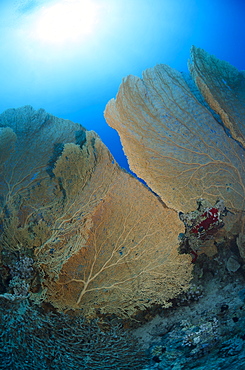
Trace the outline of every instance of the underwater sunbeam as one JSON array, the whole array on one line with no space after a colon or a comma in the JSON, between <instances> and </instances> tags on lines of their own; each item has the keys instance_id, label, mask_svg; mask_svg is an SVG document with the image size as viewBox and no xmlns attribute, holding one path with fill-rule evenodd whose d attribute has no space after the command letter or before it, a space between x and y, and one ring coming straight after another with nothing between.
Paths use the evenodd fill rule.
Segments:
<instances>
[{"instance_id":1,"label":"underwater sunbeam","mask_svg":"<svg viewBox=\"0 0 245 370\"><path fill-rule=\"evenodd\" d=\"M76 42L81 40L85 36L92 33L94 30L97 22L98 8L95 3L89 0L64 0L48 7L46 6L42 8L36 26L36 37L40 40L44 42L56 44L62 44L70 42Z\"/></svg>"}]
</instances>

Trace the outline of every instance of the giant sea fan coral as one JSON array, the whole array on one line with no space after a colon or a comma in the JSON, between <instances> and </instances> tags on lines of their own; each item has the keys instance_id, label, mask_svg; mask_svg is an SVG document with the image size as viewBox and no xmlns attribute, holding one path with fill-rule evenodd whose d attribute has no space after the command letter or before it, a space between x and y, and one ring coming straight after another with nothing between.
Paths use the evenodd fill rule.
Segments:
<instances>
[{"instance_id":1,"label":"giant sea fan coral","mask_svg":"<svg viewBox=\"0 0 245 370\"><path fill-rule=\"evenodd\" d=\"M81 310L83 315L91 317L97 312L130 315L155 303L169 306L169 300L188 288L192 270L189 257L177 254L178 234L183 228L176 212L167 208L157 197L138 181L119 167L105 146L94 132L89 132L77 124L50 116L42 110L35 112L30 106L19 109L7 111L0 116L0 123L4 129L12 130L15 141L15 145L3 162L1 174L1 256L3 271L13 264L11 257L28 255L33 261L33 266L36 276L30 284L30 297L37 303L44 301L50 302L60 310L72 308ZM14 282L7 276L4 281L5 291L2 298L14 297Z\"/></svg>"},{"instance_id":2,"label":"giant sea fan coral","mask_svg":"<svg viewBox=\"0 0 245 370\"><path fill-rule=\"evenodd\" d=\"M159 65L143 72L143 79L131 75L124 79L119 89L116 99L112 99L108 104L105 111L105 117L109 125L118 131L131 169L149 185L162 199L169 207L183 212L187 212L195 209L195 203L198 198L203 198L213 203L218 199L223 199L227 207L234 212L239 211L244 211L245 177L244 149L241 144L244 139L244 90L245 82L244 75L228 64L211 57L201 49L192 48L191 73L211 107L220 115L233 137L228 136L226 131L213 115L193 93L193 83L179 72L166 65Z\"/></svg>"},{"instance_id":3,"label":"giant sea fan coral","mask_svg":"<svg viewBox=\"0 0 245 370\"><path fill-rule=\"evenodd\" d=\"M202 49L192 47L191 52L191 59L189 63L189 68L193 79L211 108L218 114L219 114L225 127L229 130L233 138L239 142L245 149L245 126L244 122L245 112L245 76L244 71L240 71L228 63L220 60L214 56L209 54Z\"/></svg>"}]
</instances>

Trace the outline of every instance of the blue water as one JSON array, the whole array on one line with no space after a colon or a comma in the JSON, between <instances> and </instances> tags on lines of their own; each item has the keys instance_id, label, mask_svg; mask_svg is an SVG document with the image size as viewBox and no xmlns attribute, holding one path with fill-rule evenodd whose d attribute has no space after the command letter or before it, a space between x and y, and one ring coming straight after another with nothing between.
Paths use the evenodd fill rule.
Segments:
<instances>
[{"instance_id":1,"label":"blue water","mask_svg":"<svg viewBox=\"0 0 245 370\"><path fill-rule=\"evenodd\" d=\"M74 27L74 33L81 31L81 37L76 39L70 35L71 29L67 23L73 15L66 12L65 16L61 14L59 9L49 17L46 29L53 23L49 36L42 36L43 29L37 34L37 25L53 6L64 3L76 4L77 0L62 1L40 0L1 0L0 5L1 20L0 25L0 74L1 88L0 111L29 104L36 109L43 108L51 114L78 122L87 128L95 130L109 148L121 166L127 167L127 161L123 154L117 133L107 125L103 117L103 111L107 102L116 95L121 79L129 74L141 76L142 71L159 63L164 63L181 71L187 71L187 63L190 48L192 44L202 48L219 58L228 61L239 69L245 69L245 30L244 26L245 4L243 0L122 0L97 0L87 1L81 11L83 14L82 25L90 18L92 2L93 9L91 30L87 33ZM52 34L55 27L60 38L56 41ZM60 16L64 17L58 23ZM81 4L86 2L79 0Z\"/></svg>"}]
</instances>

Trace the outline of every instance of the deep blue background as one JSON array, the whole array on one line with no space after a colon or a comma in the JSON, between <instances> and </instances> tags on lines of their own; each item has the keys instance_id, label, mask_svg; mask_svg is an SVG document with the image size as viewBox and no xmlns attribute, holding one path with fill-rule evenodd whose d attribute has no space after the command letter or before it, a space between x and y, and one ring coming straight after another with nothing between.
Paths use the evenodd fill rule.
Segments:
<instances>
[{"instance_id":1,"label":"deep blue background","mask_svg":"<svg viewBox=\"0 0 245 370\"><path fill-rule=\"evenodd\" d=\"M221 59L228 61L240 69L245 69L245 0L96 0L92 1L99 6L97 23L93 32L78 42L58 44L40 41L34 37L35 20L41 10L57 2L53 0L0 0L0 74L1 88L0 111L29 104L36 109L43 108L51 114L78 122L87 128L95 130L109 148L116 159L123 167L128 167L117 134L114 130L108 127L103 117L103 113L106 103L115 96L123 77L129 74L140 76L143 70L163 62L181 71L187 71L187 62L191 45L195 45L202 48Z\"/></svg>"}]
</instances>

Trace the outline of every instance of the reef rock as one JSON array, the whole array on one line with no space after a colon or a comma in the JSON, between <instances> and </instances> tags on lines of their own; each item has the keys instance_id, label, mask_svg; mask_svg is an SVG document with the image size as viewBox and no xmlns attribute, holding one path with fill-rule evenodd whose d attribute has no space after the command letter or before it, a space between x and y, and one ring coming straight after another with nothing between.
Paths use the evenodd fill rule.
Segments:
<instances>
[{"instance_id":1,"label":"reef rock","mask_svg":"<svg viewBox=\"0 0 245 370\"><path fill-rule=\"evenodd\" d=\"M168 207L185 213L195 210L197 199L205 199L213 204L220 199L224 201L227 208L233 212L240 212L245 210L245 188L244 135L245 85L244 74L225 62L220 62L200 49L192 48L190 67L192 76L206 99L206 104L190 78L166 65L158 65L143 72L143 77L139 78L131 75L124 79L119 89L116 99L112 99L106 106L105 115L108 124L118 131L132 171L145 180L149 187L161 197ZM216 114L212 109L219 113L220 119Z\"/></svg>"},{"instance_id":2,"label":"reef rock","mask_svg":"<svg viewBox=\"0 0 245 370\"><path fill-rule=\"evenodd\" d=\"M188 288L192 269L189 256L177 254L178 233L183 231L183 226L175 211L167 208L161 200L136 179L121 169L95 132L86 130L78 124L52 116L43 110L34 111L30 106L8 110L0 116L0 149L8 148L1 156L0 205L0 245L1 299L20 299L22 290L25 299L27 295L36 303L44 301L51 303L60 310L71 309L80 309L83 315L91 317L98 312L122 315L133 315L136 311L157 303L168 306L169 300ZM24 261L28 261L28 266L24 266ZM18 289L14 285L18 279ZM26 288L21 290L21 283ZM25 274L20 269L25 268Z\"/></svg>"}]
</instances>

